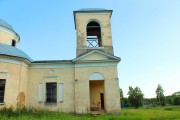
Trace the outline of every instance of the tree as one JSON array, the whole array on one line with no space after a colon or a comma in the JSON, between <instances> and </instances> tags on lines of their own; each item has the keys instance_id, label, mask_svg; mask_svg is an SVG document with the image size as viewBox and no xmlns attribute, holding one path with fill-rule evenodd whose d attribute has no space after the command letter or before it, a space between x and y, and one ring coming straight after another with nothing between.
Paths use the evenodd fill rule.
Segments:
<instances>
[{"instance_id":1,"label":"tree","mask_svg":"<svg viewBox=\"0 0 180 120\"><path fill-rule=\"evenodd\" d=\"M123 105L123 91L120 87L120 96L121 108Z\"/></svg>"},{"instance_id":2,"label":"tree","mask_svg":"<svg viewBox=\"0 0 180 120\"><path fill-rule=\"evenodd\" d=\"M173 100L173 104L176 105L180 105L180 91L178 92L176 92L172 94Z\"/></svg>"},{"instance_id":3,"label":"tree","mask_svg":"<svg viewBox=\"0 0 180 120\"><path fill-rule=\"evenodd\" d=\"M176 92L171 95L173 96L180 96L180 91L178 92Z\"/></svg>"},{"instance_id":4,"label":"tree","mask_svg":"<svg viewBox=\"0 0 180 120\"><path fill-rule=\"evenodd\" d=\"M157 101L158 101L161 106L165 106L166 104L166 99L163 93L164 93L164 91L161 85L159 83L158 86L156 90Z\"/></svg>"},{"instance_id":5,"label":"tree","mask_svg":"<svg viewBox=\"0 0 180 120\"><path fill-rule=\"evenodd\" d=\"M143 96L144 96L142 92L139 87L134 88L134 89L130 86L129 85L129 89L128 96L129 94L128 99L128 100L131 106L137 108L143 105Z\"/></svg>"},{"instance_id":6,"label":"tree","mask_svg":"<svg viewBox=\"0 0 180 120\"><path fill-rule=\"evenodd\" d=\"M173 103L175 105L180 105L180 96L176 96L175 98L174 96Z\"/></svg>"},{"instance_id":7,"label":"tree","mask_svg":"<svg viewBox=\"0 0 180 120\"><path fill-rule=\"evenodd\" d=\"M120 87L120 99L124 98L123 97L123 91Z\"/></svg>"},{"instance_id":8,"label":"tree","mask_svg":"<svg viewBox=\"0 0 180 120\"><path fill-rule=\"evenodd\" d=\"M166 104L173 104L173 97L171 96L166 96Z\"/></svg>"},{"instance_id":9,"label":"tree","mask_svg":"<svg viewBox=\"0 0 180 120\"><path fill-rule=\"evenodd\" d=\"M128 107L128 101L126 97L125 99L123 95L123 91L120 87L120 98L121 106L122 108L127 107Z\"/></svg>"}]
</instances>

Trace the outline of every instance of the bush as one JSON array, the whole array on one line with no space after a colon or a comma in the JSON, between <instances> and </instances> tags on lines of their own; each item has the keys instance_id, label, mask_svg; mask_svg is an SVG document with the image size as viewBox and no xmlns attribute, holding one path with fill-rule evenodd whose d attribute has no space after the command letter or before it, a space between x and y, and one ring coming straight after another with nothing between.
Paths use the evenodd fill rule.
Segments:
<instances>
[{"instance_id":1,"label":"bush","mask_svg":"<svg viewBox=\"0 0 180 120\"><path fill-rule=\"evenodd\" d=\"M164 109L167 110L172 111L174 109L171 107L166 108Z\"/></svg>"},{"instance_id":2,"label":"bush","mask_svg":"<svg viewBox=\"0 0 180 120\"><path fill-rule=\"evenodd\" d=\"M40 115L38 114L42 112L42 110L40 110L33 108L28 108L22 107L24 108L20 108L16 107L18 108L10 107L4 107L0 109L0 114L4 116L10 117L13 116L28 115Z\"/></svg>"},{"instance_id":3,"label":"bush","mask_svg":"<svg viewBox=\"0 0 180 120\"><path fill-rule=\"evenodd\" d=\"M176 105L180 105L180 96L176 96L173 100L173 104Z\"/></svg>"},{"instance_id":4,"label":"bush","mask_svg":"<svg viewBox=\"0 0 180 120\"><path fill-rule=\"evenodd\" d=\"M171 98L166 98L166 100L167 104L168 104L172 105L173 103L173 99Z\"/></svg>"},{"instance_id":5,"label":"bush","mask_svg":"<svg viewBox=\"0 0 180 120\"><path fill-rule=\"evenodd\" d=\"M160 101L162 106L165 106L166 105L166 101L165 97L162 97L161 101Z\"/></svg>"},{"instance_id":6,"label":"bush","mask_svg":"<svg viewBox=\"0 0 180 120\"><path fill-rule=\"evenodd\" d=\"M154 107L159 106L161 104L158 102L153 102L152 105Z\"/></svg>"}]
</instances>

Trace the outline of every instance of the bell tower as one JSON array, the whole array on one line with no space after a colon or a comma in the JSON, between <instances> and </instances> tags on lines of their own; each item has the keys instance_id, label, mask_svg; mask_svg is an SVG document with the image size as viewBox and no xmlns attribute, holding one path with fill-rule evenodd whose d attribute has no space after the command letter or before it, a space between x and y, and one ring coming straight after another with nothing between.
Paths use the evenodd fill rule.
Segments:
<instances>
[{"instance_id":1,"label":"bell tower","mask_svg":"<svg viewBox=\"0 0 180 120\"><path fill-rule=\"evenodd\" d=\"M77 11L74 11L74 17L75 27L77 36L77 40L76 57L77 57L92 50L99 50L104 52L108 54L114 55L112 41L111 26L110 19L111 21L112 10L100 9L81 9Z\"/></svg>"}]
</instances>

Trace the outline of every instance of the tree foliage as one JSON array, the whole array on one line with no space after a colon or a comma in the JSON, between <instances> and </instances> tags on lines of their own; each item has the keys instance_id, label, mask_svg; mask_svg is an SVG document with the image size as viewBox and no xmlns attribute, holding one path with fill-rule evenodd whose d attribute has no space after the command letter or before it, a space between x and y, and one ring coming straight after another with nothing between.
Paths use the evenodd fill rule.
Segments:
<instances>
[{"instance_id":1,"label":"tree foliage","mask_svg":"<svg viewBox=\"0 0 180 120\"><path fill-rule=\"evenodd\" d=\"M123 96L123 91L120 87L120 97L122 100Z\"/></svg>"},{"instance_id":2,"label":"tree foliage","mask_svg":"<svg viewBox=\"0 0 180 120\"><path fill-rule=\"evenodd\" d=\"M165 106L166 104L166 99L164 95L164 91L161 85L159 83L156 90L156 94L157 100L161 106Z\"/></svg>"},{"instance_id":3,"label":"tree foliage","mask_svg":"<svg viewBox=\"0 0 180 120\"><path fill-rule=\"evenodd\" d=\"M129 94L128 99L128 100L131 106L137 108L143 105L143 96L144 96L142 92L139 87L134 88L134 89L130 86L129 85L129 89L128 96Z\"/></svg>"},{"instance_id":4,"label":"tree foliage","mask_svg":"<svg viewBox=\"0 0 180 120\"><path fill-rule=\"evenodd\" d=\"M128 107L128 99L123 96L123 91L120 87L120 98L121 106L122 108L127 107Z\"/></svg>"},{"instance_id":5,"label":"tree foliage","mask_svg":"<svg viewBox=\"0 0 180 120\"><path fill-rule=\"evenodd\" d=\"M180 96L180 91L178 92L176 92L171 95L173 96Z\"/></svg>"},{"instance_id":6,"label":"tree foliage","mask_svg":"<svg viewBox=\"0 0 180 120\"><path fill-rule=\"evenodd\" d=\"M123 105L123 91L120 87L120 96L121 108Z\"/></svg>"},{"instance_id":7,"label":"tree foliage","mask_svg":"<svg viewBox=\"0 0 180 120\"><path fill-rule=\"evenodd\" d=\"M173 104L176 105L180 105L180 96L176 96L173 100Z\"/></svg>"},{"instance_id":8,"label":"tree foliage","mask_svg":"<svg viewBox=\"0 0 180 120\"><path fill-rule=\"evenodd\" d=\"M173 104L176 105L180 105L180 91L178 92L176 92L172 94L173 100Z\"/></svg>"}]
</instances>

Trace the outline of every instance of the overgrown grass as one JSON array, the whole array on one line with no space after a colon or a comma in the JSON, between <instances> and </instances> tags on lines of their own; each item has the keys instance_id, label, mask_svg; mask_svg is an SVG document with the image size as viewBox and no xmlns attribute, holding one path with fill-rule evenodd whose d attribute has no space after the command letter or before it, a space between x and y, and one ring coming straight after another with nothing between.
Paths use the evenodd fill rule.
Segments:
<instances>
[{"instance_id":1,"label":"overgrown grass","mask_svg":"<svg viewBox=\"0 0 180 120\"><path fill-rule=\"evenodd\" d=\"M78 115L71 113L71 114L66 113L52 112L53 111L40 110L32 108L25 108L21 109L17 108L18 109L8 108L4 108L0 110L0 119L3 120L180 120L180 106L168 106L164 107L144 107L137 109L132 108L122 109L122 110L121 114L115 114L117 115L110 114L94 116L90 114L82 115Z\"/></svg>"}]
</instances>

